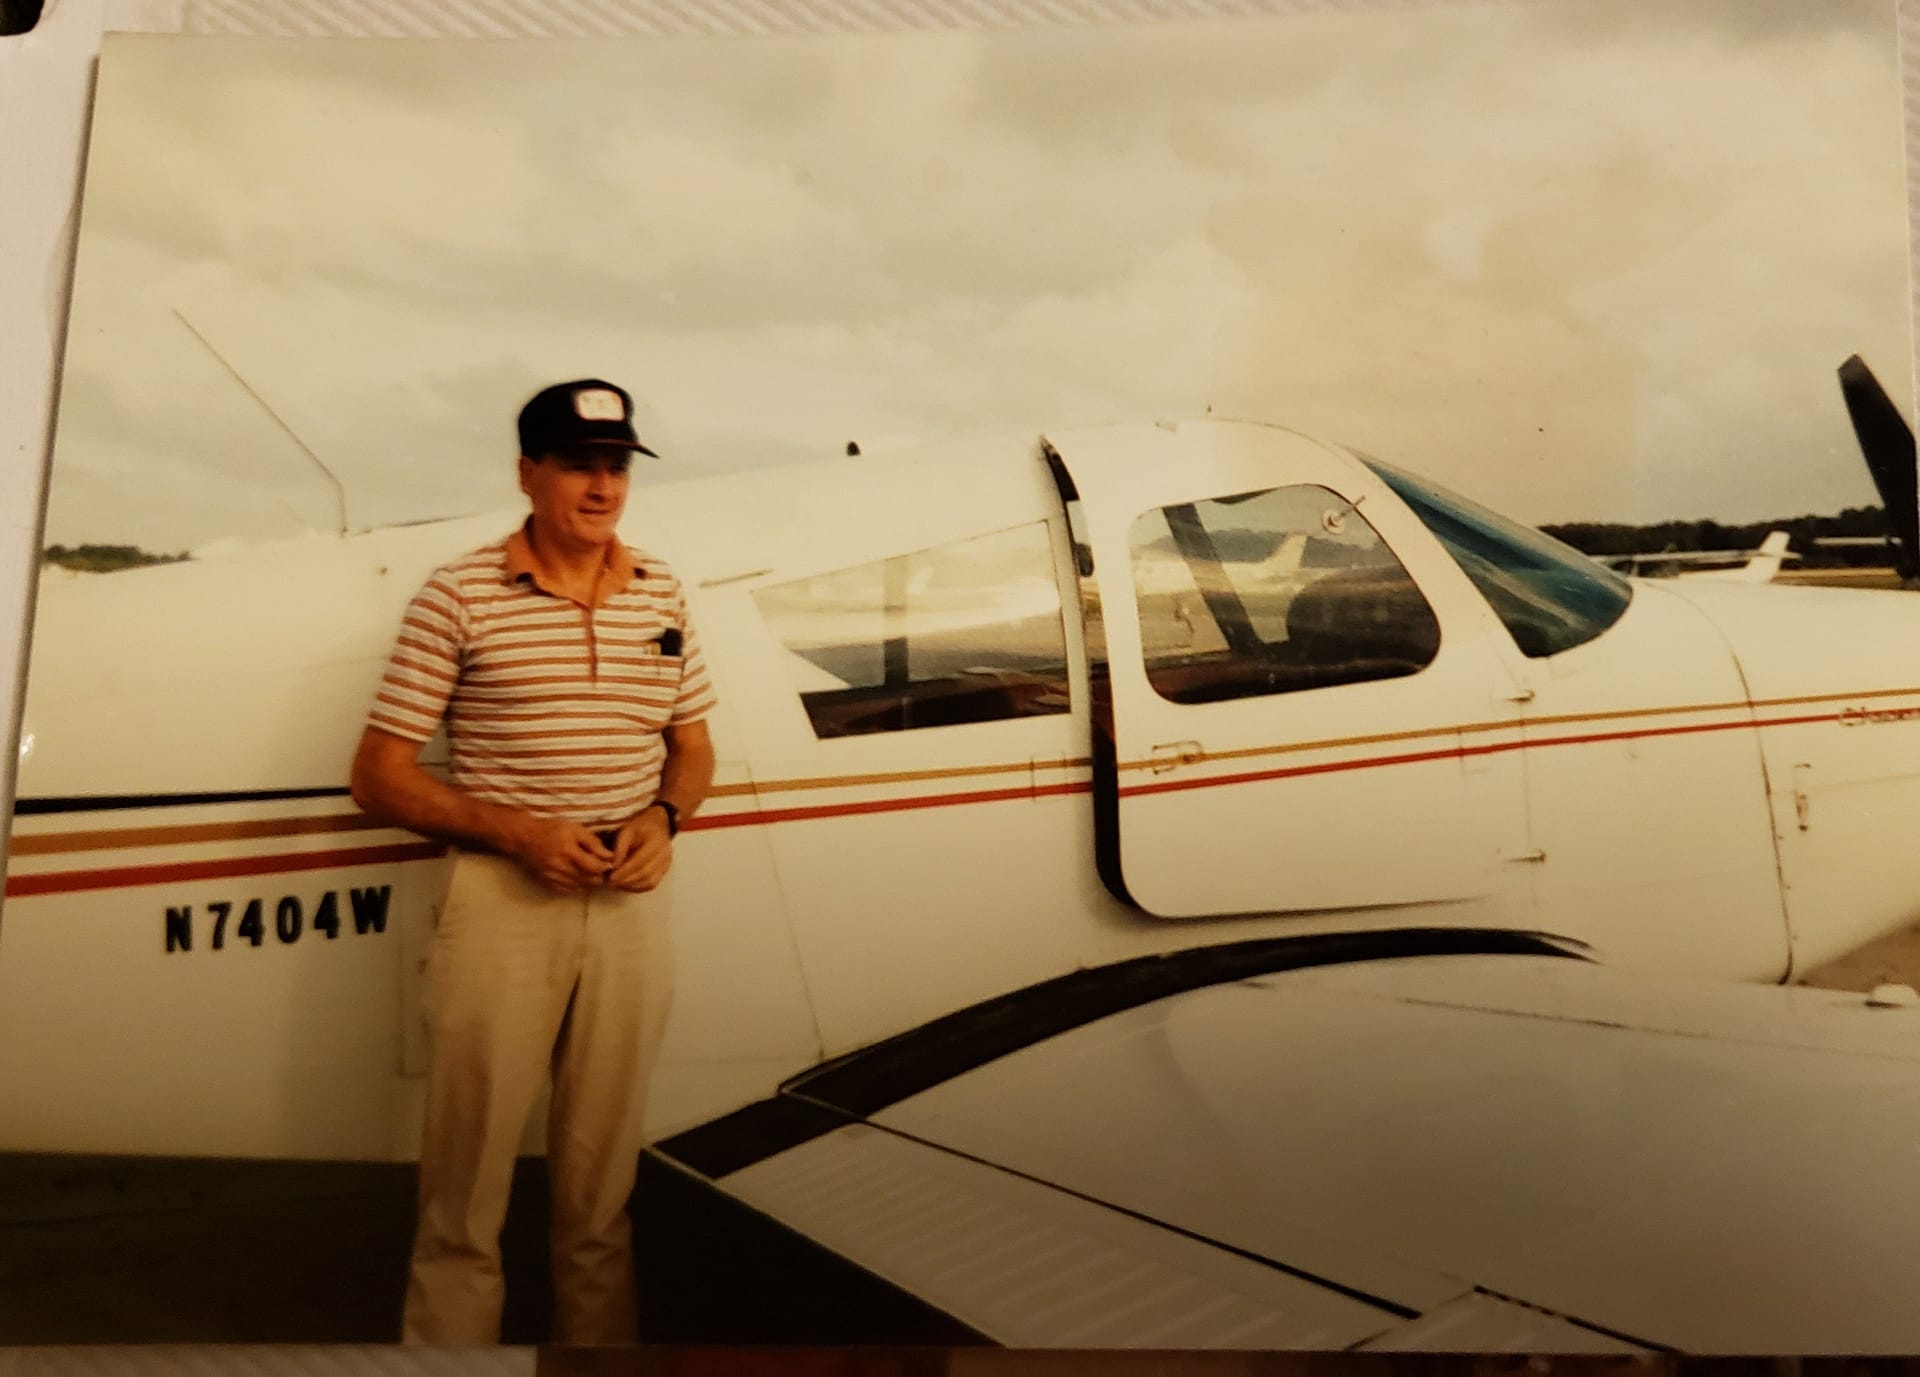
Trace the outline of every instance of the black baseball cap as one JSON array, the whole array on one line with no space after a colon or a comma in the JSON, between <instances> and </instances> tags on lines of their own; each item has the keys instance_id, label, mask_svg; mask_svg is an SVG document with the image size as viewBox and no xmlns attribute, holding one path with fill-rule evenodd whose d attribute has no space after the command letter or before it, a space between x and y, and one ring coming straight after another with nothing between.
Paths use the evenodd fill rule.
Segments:
<instances>
[{"instance_id":1,"label":"black baseball cap","mask_svg":"<svg viewBox=\"0 0 1920 1377\"><path fill-rule=\"evenodd\" d=\"M586 379L549 386L529 400L519 414L517 423L520 453L533 459L548 453L564 453L595 445L611 445L659 457L638 440L632 424L633 409L631 396L622 388L602 380Z\"/></svg>"}]
</instances>

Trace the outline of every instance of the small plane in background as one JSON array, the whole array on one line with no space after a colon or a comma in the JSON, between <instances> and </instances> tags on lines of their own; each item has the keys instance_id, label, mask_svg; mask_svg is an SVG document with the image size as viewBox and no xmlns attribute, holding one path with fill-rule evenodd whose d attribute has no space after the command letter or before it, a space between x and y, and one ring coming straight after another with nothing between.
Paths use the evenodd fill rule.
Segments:
<instances>
[{"instance_id":1,"label":"small plane in background","mask_svg":"<svg viewBox=\"0 0 1920 1377\"><path fill-rule=\"evenodd\" d=\"M1818 537L1812 542L1814 550L1821 553L1838 553L1843 562L1804 567L1783 575L1783 581L1814 583L1835 587L1898 588L1913 589L1920 586L1920 582L1902 578L1896 566L1898 547L1896 539L1890 535L1874 536L1838 536Z\"/></svg>"},{"instance_id":2,"label":"small plane in background","mask_svg":"<svg viewBox=\"0 0 1920 1377\"><path fill-rule=\"evenodd\" d=\"M1920 582L1920 563L1916 563L1917 540L1912 514L1916 506L1913 432L1864 362L1858 355L1850 357L1839 370L1843 397L1873 481L1887 513L1889 529L1885 535L1818 537L1812 544L1822 550L1870 548L1887 551L1890 577L1909 589ZM1666 551L1597 556L1606 565L1634 577L1706 578L1765 583L1780 575L1783 562L1797 562L1803 557L1788 550L1789 534L1777 530L1769 533L1760 546L1752 550ZM1846 584L1881 577L1882 570L1851 568L1807 571L1806 581Z\"/></svg>"},{"instance_id":3,"label":"small plane in background","mask_svg":"<svg viewBox=\"0 0 1920 1377\"><path fill-rule=\"evenodd\" d=\"M717 788L678 846L679 993L649 1111L664 1157L960 1311L993 1294L1022 1307L979 1322L1010 1341L1443 1346L1448 1334L1681 1342L1769 1352L1832 1336L1831 1310L1751 1289L1749 1330L1686 1329L1662 1318L1692 1253L1648 1257L1656 1214L1713 1194L1702 1172L1834 1166L1830 1140L1781 1145L1857 1090L1886 1131L1842 1135L1850 1145L1906 1143L1912 1035L1821 992L1710 984L1697 977L1774 983L1920 918L1909 822L1920 808L1920 601L1888 593L1631 579L1405 470L1266 424L1211 419L974 441L637 492L623 534L680 571L720 695ZM358 814L345 774L403 605L432 568L517 521L509 514L298 541L110 575L41 581L0 946L0 1150L402 1160L414 1152L425 1060L420 971L447 874L442 847ZM970 1300L884 1242L912 1238L874 1193L883 1177L937 1210L965 1256L992 1235L1103 1284L1035 1297L986 1265ZM1903 1288L1888 1334L1913 1349L1920 1326L1904 1292L1920 1230L1904 1218L1875 1244ZM1701 1208L1687 1246L1749 1262L1739 1208ZM1101 1330L1095 1291L1167 1323ZM1770 1099L1741 1078L1758 1069L1807 1096ZM1768 1175L1764 1200L1785 1211L1794 1191ZM1059 1113L1099 1141L1073 1148Z\"/></svg>"},{"instance_id":4,"label":"small plane in background","mask_svg":"<svg viewBox=\"0 0 1920 1377\"><path fill-rule=\"evenodd\" d=\"M1706 578L1739 582L1769 583L1779 572L1784 561L1797 560L1801 557L1789 551L1789 532L1774 530L1769 533L1758 547L1749 550L1665 551L1599 557L1601 564L1633 577L1653 577Z\"/></svg>"}]
</instances>

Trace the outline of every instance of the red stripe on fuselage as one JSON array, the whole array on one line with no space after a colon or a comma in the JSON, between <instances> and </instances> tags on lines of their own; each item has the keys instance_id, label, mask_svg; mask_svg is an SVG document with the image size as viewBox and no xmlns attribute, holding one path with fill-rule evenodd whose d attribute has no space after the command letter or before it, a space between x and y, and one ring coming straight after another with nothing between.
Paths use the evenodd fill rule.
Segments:
<instances>
[{"instance_id":1,"label":"red stripe on fuselage","mask_svg":"<svg viewBox=\"0 0 1920 1377\"><path fill-rule=\"evenodd\" d=\"M281 873L418 860L440 856L448 849L439 842L420 842L319 852L306 852L47 874L9 876L4 892L10 897L140 886L183 881Z\"/></svg>"},{"instance_id":2,"label":"red stripe on fuselage","mask_svg":"<svg viewBox=\"0 0 1920 1377\"><path fill-rule=\"evenodd\" d=\"M448 849L440 843L424 841L386 846L10 877L4 890L8 897L69 892L427 859L440 856ZM1453 760L1518 750L1838 721L1838 712L1789 717L1754 719L1517 740L1136 785L1120 789L1121 798L1306 776ZM748 810L691 818L685 830L696 831L939 808L1092 792L1090 780L1055 784L957 792L793 808Z\"/></svg>"},{"instance_id":3,"label":"red stripe on fuselage","mask_svg":"<svg viewBox=\"0 0 1920 1377\"><path fill-rule=\"evenodd\" d=\"M751 811L698 817L688 823L688 831L923 809L1090 792L1092 783L1083 781L1060 784L875 800L852 803Z\"/></svg>"},{"instance_id":4,"label":"red stripe on fuselage","mask_svg":"<svg viewBox=\"0 0 1920 1377\"><path fill-rule=\"evenodd\" d=\"M1512 751L1716 732L1837 721L1838 713L1796 717L1735 721L1540 738L1451 748L1389 756L1379 756L1124 787L1120 790L1121 798L1305 776L1474 757Z\"/></svg>"}]
</instances>

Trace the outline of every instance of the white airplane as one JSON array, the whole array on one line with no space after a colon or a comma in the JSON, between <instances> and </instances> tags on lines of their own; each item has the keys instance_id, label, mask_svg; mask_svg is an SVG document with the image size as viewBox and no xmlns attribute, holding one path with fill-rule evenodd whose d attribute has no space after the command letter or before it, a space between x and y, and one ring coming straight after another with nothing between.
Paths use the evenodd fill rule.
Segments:
<instances>
[{"instance_id":1,"label":"white airplane","mask_svg":"<svg viewBox=\"0 0 1920 1377\"><path fill-rule=\"evenodd\" d=\"M664 1156L822 1238L844 1225L816 1176L765 1185L817 1142L855 1150L831 1170L931 1172L910 1189L956 1206L993 1172L969 1230L1006 1205L1097 1238L1102 1257L1241 1287L1249 1260L1282 1291L1250 1293L1262 1314L1332 1295L1370 1338L1436 1346L1549 1312L1604 1339L1712 1341L1480 1264L1525 1245L1546 1271L1575 1269L1572 1214L1543 1209L1557 1171L1579 1201L1622 1180L1618 1115L1673 1104L1754 1133L1739 1077L1811 1053L1880 1088L1920 1041L1842 995L1673 983L1676 973L1776 982L1920 918L1920 870L1904 840L1920 799L1920 601L1895 593L1634 581L1399 469L1266 425L1208 420L955 445L636 492L625 535L680 570L720 688L718 787L679 845L679 994L649 1113ZM439 846L364 818L346 800L346 770L403 604L434 565L509 528L513 514L292 543L114 574L41 583L0 952L0 1150L404 1160L412 1153L425 1063L418 976L446 871ZM1306 1191L1325 1207L1288 1215L1268 1190L1244 1229L1229 1218L1281 1140L1346 1174ZM1090 1333L1040 1305L979 1320L984 1333L1023 1342L1078 1342ZM1218 1331L1129 1331L1128 1342L1280 1342L1282 1331L1223 1322ZM1556 1089L1556 1056L1604 1044L1625 1061ZM1494 1108L1498 1151L1469 1152L1456 1095ZM1391 1238L1382 1220L1424 1188L1436 1194L1400 1225L1434 1247ZM1912 1095L1873 1106L1896 1146ZM835 1246L876 1264L872 1220ZM1637 1056L1693 1070L1640 1086ZM1074 1105L1089 1153L1052 1134ZM1291 1342L1347 1342L1357 1330L1306 1327ZM1514 1191L1476 1235L1470 1203ZM1629 1257L1615 1290L1666 1275ZM1535 958L1576 946L1606 966Z\"/></svg>"},{"instance_id":2,"label":"white airplane","mask_svg":"<svg viewBox=\"0 0 1920 1377\"><path fill-rule=\"evenodd\" d=\"M1788 550L1790 536L1787 531L1770 531L1757 548L1744 550L1664 551L1602 557L1601 562L1618 571L1634 577L1655 576L1761 583L1772 581L1785 561L1800 558Z\"/></svg>"},{"instance_id":3,"label":"white airplane","mask_svg":"<svg viewBox=\"0 0 1920 1377\"><path fill-rule=\"evenodd\" d=\"M1690 570L1681 572L1679 577L1712 578L1741 582L1765 583L1773 580L1786 560L1796 560L1800 557L1788 550L1790 536L1786 531L1775 530L1769 532L1757 549L1752 552L1745 563L1724 570Z\"/></svg>"}]
</instances>

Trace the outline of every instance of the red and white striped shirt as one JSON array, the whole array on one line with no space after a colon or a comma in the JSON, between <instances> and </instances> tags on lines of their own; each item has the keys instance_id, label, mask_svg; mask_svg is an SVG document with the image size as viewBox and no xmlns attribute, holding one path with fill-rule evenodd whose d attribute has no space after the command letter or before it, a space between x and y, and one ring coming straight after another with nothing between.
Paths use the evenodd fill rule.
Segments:
<instances>
[{"instance_id":1,"label":"red and white striped shirt","mask_svg":"<svg viewBox=\"0 0 1920 1377\"><path fill-rule=\"evenodd\" d=\"M409 606L369 720L375 728L423 743L447 720L452 781L478 798L594 826L619 824L653 801L666 755L661 729L697 721L713 710L715 696L678 581L662 560L614 542L592 606L543 588L523 530L438 568Z\"/></svg>"}]
</instances>

